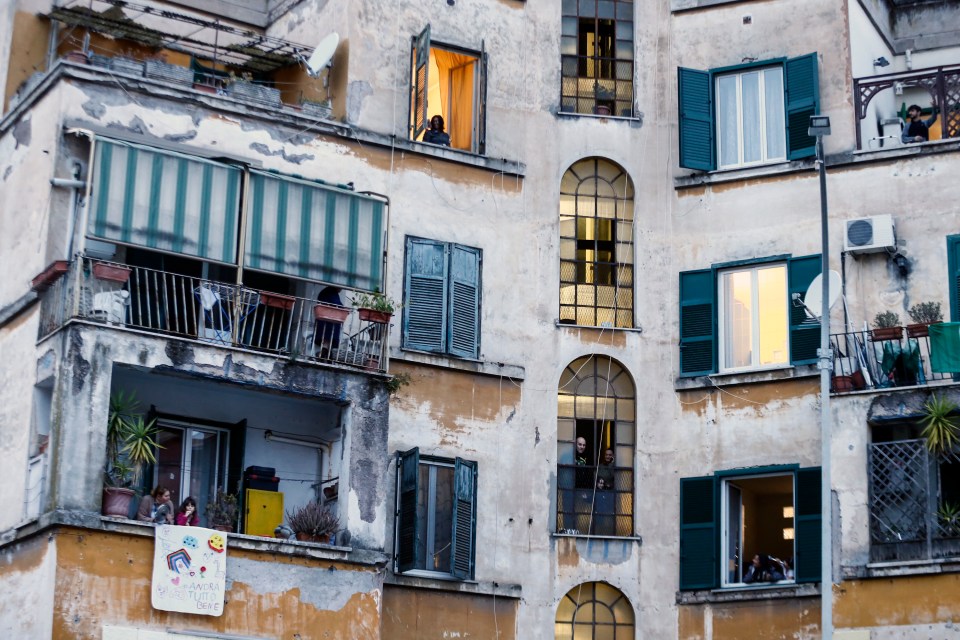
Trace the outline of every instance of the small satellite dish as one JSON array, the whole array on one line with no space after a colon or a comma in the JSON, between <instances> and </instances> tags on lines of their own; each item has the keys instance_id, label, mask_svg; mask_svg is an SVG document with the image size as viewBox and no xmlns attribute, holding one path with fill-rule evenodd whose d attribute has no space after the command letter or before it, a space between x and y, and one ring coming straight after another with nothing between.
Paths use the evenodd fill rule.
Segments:
<instances>
[{"instance_id":1,"label":"small satellite dish","mask_svg":"<svg viewBox=\"0 0 960 640\"><path fill-rule=\"evenodd\" d=\"M319 43L305 63L309 77L317 78L322 70L329 65L339 43L339 36L335 31L328 35Z\"/></svg>"},{"instance_id":2,"label":"small satellite dish","mask_svg":"<svg viewBox=\"0 0 960 640\"><path fill-rule=\"evenodd\" d=\"M822 274L818 274L811 283L806 292L803 303L807 316L814 320L819 320L822 309ZM828 299L830 309L835 304L840 295L842 284L840 275L837 271L829 270L828 291Z\"/></svg>"}]
</instances>

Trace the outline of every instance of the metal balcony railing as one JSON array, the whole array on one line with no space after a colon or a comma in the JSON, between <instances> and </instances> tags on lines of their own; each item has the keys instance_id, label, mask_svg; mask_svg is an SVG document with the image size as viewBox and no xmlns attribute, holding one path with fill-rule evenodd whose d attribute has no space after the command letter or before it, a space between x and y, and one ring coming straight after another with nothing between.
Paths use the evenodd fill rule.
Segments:
<instances>
[{"instance_id":1,"label":"metal balcony railing","mask_svg":"<svg viewBox=\"0 0 960 640\"><path fill-rule=\"evenodd\" d=\"M930 94L931 100L938 106L943 140L960 137L960 65L950 65L909 71L899 72L854 79L854 97L858 121L862 121L867 117L869 104L874 97L883 90L890 89L899 95L906 89L917 87L924 89ZM862 150L863 144L861 127L857 126L857 148Z\"/></svg>"},{"instance_id":2,"label":"metal balcony railing","mask_svg":"<svg viewBox=\"0 0 960 640\"><path fill-rule=\"evenodd\" d=\"M866 390L878 390L890 388L935 384L939 382L952 381L952 374L933 372L930 366L930 339L923 331L920 335L911 336L902 328L893 338L882 339L872 331L866 331L835 334L831 335L831 345L835 355L832 385L832 393L837 394Z\"/></svg>"},{"instance_id":3,"label":"metal balcony railing","mask_svg":"<svg viewBox=\"0 0 960 640\"><path fill-rule=\"evenodd\" d=\"M69 271L41 292L40 339L76 318L122 329L133 329L182 338L212 345L270 353L296 360L339 364L375 371L385 371L390 318L372 316L367 310L320 303L312 300L146 268L99 261L82 256L70 264Z\"/></svg>"}]
</instances>

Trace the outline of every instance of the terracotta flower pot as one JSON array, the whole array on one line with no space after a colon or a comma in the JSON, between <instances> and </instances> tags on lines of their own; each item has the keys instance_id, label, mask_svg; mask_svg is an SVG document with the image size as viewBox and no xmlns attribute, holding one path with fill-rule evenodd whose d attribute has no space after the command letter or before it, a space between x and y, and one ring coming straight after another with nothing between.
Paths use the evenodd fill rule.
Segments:
<instances>
[{"instance_id":1,"label":"terracotta flower pot","mask_svg":"<svg viewBox=\"0 0 960 640\"><path fill-rule=\"evenodd\" d=\"M295 298L291 296L267 292L260 292L260 301L263 305L284 310L291 310L295 303Z\"/></svg>"},{"instance_id":2,"label":"terracotta flower pot","mask_svg":"<svg viewBox=\"0 0 960 640\"><path fill-rule=\"evenodd\" d=\"M350 309L345 307L339 307L334 305L320 304L314 305L314 316L316 320L322 320L342 323L346 320L350 313Z\"/></svg>"},{"instance_id":3,"label":"terracotta flower pot","mask_svg":"<svg viewBox=\"0 0 960 640\"><path fill-rule=\"evenodd\" d=\"M906 325L907 337L914 338L926 337L930 334L928 330L931 323L918 323Z\"/></svg>"},{"instance_id":4,"label":"terracotta flower pot","mask_svg":"<svg viewBox=\"0 0 960 640\"><path fill-rule=\"evenodd\" d=\"M93 275L99 279L121 283L125 283L129 278L131 272L131 268L119 265L98 262L93 264Z\"/></svg>"},{"instance_id":5,"label":"terracotta flower pot","mask_svg":"<svg viewBox=\"0 0 960 640\"><path fill-rule=\"evenodd\" d=\"M364 308L360 308L358 311L359 318L363 321L385 324L389 323L392 316L392 312L387 312Z\"/></svg>"},{"instance_id":6,"label":"terracotta flower pot","mask_svg":"<svg viewBox=\"0 0 960 640\"><path fill-rule=\"evenodd\" d=\"M894 327L873 328L870 333L871 337L871 341L877 342L875 341L897 340L901 339L903 331L903 327L899 326Z\"/></svg>"},{"instance_id":7,"label":"terracotta flower pot","mask_svg":"<svg viewBox=\"0 0 960 640\"><path fill-rule=\"evenodd\" d=\"M135 496L135 492L131 489L114 487L104 487L102 495L102 515L116 517L128 518L130 513L131 504Z\"/></svg>"},{"instance_id":8,"label":"terracotta flower pot","mask_svg":"<svg viewBox=\"0 0 960 640\"><path fill-rule=\"evenodd\" d=\"M31 288L35 291L42 291L47 288L69 270L69 262L65 260L57 260L52 263L42 272L35 277L31 282Z\"/></svg>"},{"instance_id":9,"label":"terracotta flower pot","mask_svg":"<svg viewBox=\"0 0 960 640\"><path fill-rule=\"evenodd\" d=\"M316 536L303 532L297 532L296 537L298 541L311 542L321 543L325 544L329 543L330 539L330 535Z\"/></svg>"}]
</instances>

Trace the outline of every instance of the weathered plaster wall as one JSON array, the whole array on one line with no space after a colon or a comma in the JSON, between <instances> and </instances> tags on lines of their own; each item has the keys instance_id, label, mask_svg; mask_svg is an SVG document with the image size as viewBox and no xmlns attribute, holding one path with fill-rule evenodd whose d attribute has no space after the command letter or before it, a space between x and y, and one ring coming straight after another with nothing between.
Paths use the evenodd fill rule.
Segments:
<instances>
[{"instance_id":1,"label":"weathered plaster wall","mask_svg":"<svg viewBox=\"0 0 960 640\"><path fill-rule=\"evenodd\" d=\"M53 638L99 640L102 626L112 624L155 629L192 629L235 635L315 638L320 637L347 640L379 638L382 574L372 569L326 560L257 552L231 548L228 557L224 613L221 617L196 616L153 610L149 603L154 547L152 538L108 533L64 527L53 532L56 548L55 605L53 611Z\"/></svg>"},{"instance_id":2,"label":"weathered plaster wall","mask_svg":"<svg viewBox=\"0 0 960 640\"><path fill-rule=\"evenodd\" d=\"M9 638L51 638L55 595L52 587L56 578L57 551L56 544L45 536L38 536L4 547L0 553L0 590L3 594L3 604L0 608L0 634Z\"/></svg>"},{"instance_id":3,"label":"weathered plaster wall","mask_svg":"<svg viewBox=\"0 0 960 640\"><path fill-rule=\"evenodd\" d=\"M820 608L818 599L767 600L681 607L678 623L678 638L682 640L707 640L711 638L723 638L734 639L747 637L768 640L777 640L789 638L797 640L812 640L819 637Z\"/></svg>"},{"instance_id":4,"label":"weathered plaster wall","mask_svg":"<svg viewBox=\"0 0 960 640\"><path fill-rule=\"evenodd\" d=\"M0 24L9 26L5 29L0 26L0 32L6 32L7 41L0 34L0 48L6 55L0 55L0 81L3 81L4 91L3 111L5 111L10 99L20 86L24 82L34 73L44 71L46 67L46 58L50 34L50 23L23 7L17 7L18 2L6 2L4 6L4 13L0 19ZM29 7L36 11L39 7ZM31 1L31 5L38 4Z\"/></svg>"},{"instance_id":5,"label":"weathered plaster wall","mask_svg":"<svg viewBox=\"0 0 960 640\"><path fill-rule=\"evenodd\" d=\"M899 576L895 578L844 581L836 593L834 601L835 628L861 628L880 627L872 631L875 637L885 639L902 638L937 637L950 638L956 635L955 623L960 607L957 603L956 595L960 589L960 574L952 574L917 576Z\"/></svg>"},{"instance_id":6,"label":"weathered plaster wall","mask_svg":"<svg viewBox=\"0 0 960 640\"><path fill-rule=\"evenodd\" d=\"M394 585L386 585L384 589L381 633L384 639L437 640L452 638L494 638L504 640L529 637L524 630L517 628L517 611L519 602L514 599L398 587Z\"/></svg>"}]
</instances>

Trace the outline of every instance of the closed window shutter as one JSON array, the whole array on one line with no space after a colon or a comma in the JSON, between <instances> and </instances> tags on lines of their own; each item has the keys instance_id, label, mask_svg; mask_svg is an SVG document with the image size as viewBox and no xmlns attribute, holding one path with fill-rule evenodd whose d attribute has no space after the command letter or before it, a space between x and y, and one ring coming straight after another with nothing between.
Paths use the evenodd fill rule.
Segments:
<instances>
[{"instance_id":1,"label":"closed window shutter","mask_svg":"<svg viewBox=\"0 0 960 640\"><path fill-rule=\"evenodd\" d=\"M476 503L477 463L457 458L455 462L454 485L454 499L452 525L451 574L458 579L472 579L474 575L475 555L474 551L476 527Z\"/></svg>"},{"instance_id":2,"label":"closed window shutter","mask_svg":"<svg viewBox=\"0 0 960 640\"><path fill-rule=\"evenodd\" d=\"M810 116L819 114L818 56L814 53L788 60L785 64L785 94L788 158L792 160L815 156L816 139L808 135Z\"/></svg>"},{"instance_id":3,"label":"closed window shutter","mask_svg":"<svg viewBox=\"0 0 960 640\"><path fill-rule=\"evenodd\" d=\"M795 546L796 550L795 575L797 583L821 581L821 511L821 468L800 468L796 473Z\"/></svg>"},{"instance_id":4,"label":"closed window shutter","mask_svg":"<svg viewBox=\"0 0 960 640\"><path fill-rule=\"evenodd\" d=\"M679 110L679 133L680 167L709 171L715 169L715 131L712 92L712 76L711 72L682 68L678 68Z\"/></svg>"},{"instance_id":5,"label":"closed window shutter","mask_svg":"<svg viewBox=\"0 0 960 640\"><path fill-rule=\"evenodd\" d=\"M714 295L715 275L712 270L683 271L680 276L680 376L704 375L715 372L715 328Z\"/></svg>"},{"instance_id":6,"label":"closed window shutter","mask_svg":"<svg viewBox=\"0 0 960 640\"><path fill-rule=\"evenodd\" d=\"M427 351L444 352L446 345L447 274L448 264L446 243L408 237L406 251L405 298L403 309L403 344L408 348Z\"/></svg>"},{"instance_id":7,"label":"closed window shutter","mask_svg":"<svg viewBox=\"0 0 960 640\"><path fill-rule=\"evenodd\" d=\"M950 306L950 321L955 322L960 321L960 235L947 236L948 260L948 272L950 280L949 288Z\"/></svg>"},{"instance_id":8,"label":"closed window shutter","mask_svg":"<svg viewBox=\"0 0 960 640\"><path fill-rule=\"evenodd\" d=\"M419 448L414 448L406 452L398 453L399 481L398 491L397 532L396 550L397 568L399 573L422 567L422 559L418 557L420 547L419 542L419 524L417 515L418 497L419 462Z\"/></svg>"},{"instance_id":9,"label":"closed window shutter","mask_svg":"<svg viewBox=\"0 0 960 640\"><path fill-rule=\"evenodd\" d=\"M449 341L448 346L451 354L463 357L476 358L479 354L479 325L481 252L477 249L453 244L451 251L450 262L449 309L448 320Z\"/></svg>"},{"instance_id":10,"label":"closed window shutter","mask_svg":"<svg viewBox=\"0 0 960 640\"><path fill-rule=\"evenodd\" d=\"M411 81L411 107L410 122L412 139L417 139L426 128L427 124L427 101L428 77L430 53L430 25L428 24L415 40L413 52L414 72Z\"/></svg>"},{"instance_id":11,"label":"closed window shutter","mask_svg":"<svg viewBox=\"0 0 960 640\"><path fill-rule=\"evenodd\" d=\"M716 588L718 584L719 569L717 557L718 545L716 482L714 476L682 478L680 488L680 590Z\"/></svg>"},{"instance_id":12,"label":"closed window shutter","mask_svg":"<svg viewBox=\"0 0 960 640\"><path fill-rule=\"evenodd\" d=\"M820 345L820 324L808 317L802 305L794 303L793 294L798 294L803 298L812 281L821 271L821 255L814 255L789 259L789 274L788 297L790 324L790 344L791 364L795 365L816 363L817 359L817 351ZM814 309L818 314L820 309Z\"/></svg>"}]
</instances>

